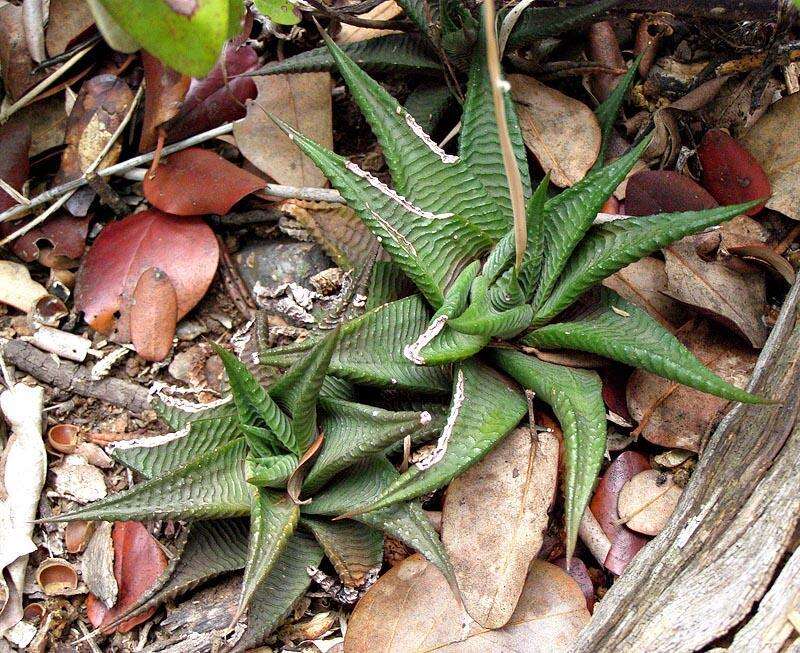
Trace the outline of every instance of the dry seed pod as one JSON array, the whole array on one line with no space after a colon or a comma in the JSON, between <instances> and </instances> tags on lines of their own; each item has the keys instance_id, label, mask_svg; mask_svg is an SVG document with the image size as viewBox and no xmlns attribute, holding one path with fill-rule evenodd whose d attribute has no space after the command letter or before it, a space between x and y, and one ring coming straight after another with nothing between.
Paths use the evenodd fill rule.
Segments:
<instances>
[{"instance_id":1,"label":"dry seed pod","mask_svg":"<svg viewBox=\"0 0 800 653\"><path fill-rule=\"evenodd\" d=\"M23 620L24 620L33 624L37 624L44 616L46 612L45 604L40 602L34 602L36 603L31 603L25 606L23 612Z\"/></svg>"},{"instance_id":2,"label":"dry seed pod","mask_svg":"<svg viewBox=\"0 0 800 653\"><path fill-rule=\"evenodd\" d=\"M65 548L68 553L74 554L82 552L86 547L94 532L97 522L81 520L77 520L72 522L67 523L64 533Z\"/></svg>"},{"instance_id":3,"label":"dry seed pod","mask_svg":"<svg viewBox=\"0 0 800 653\"><path fill-rule=\"evenodd\" d=\"M78 585L78 575L76 570L70 563L65 560L57 558L50 558L43 561L39 566L36 573L36 581L46 595L62 595L76 589Z\"/></svg>"},{"instance_id":4,"label":"dry seed pod","mask_svg":"<svg viewBox=\"0 0 800 653\"><path fill-rule=\"evenodd\" d=\"M59 424L52 427L48 430L47 437L48 444L52 450L56 451L63 454L70 454L75 451L79 443L78 433L80 428L72 424Z\"/></svg>"}]
</instances>

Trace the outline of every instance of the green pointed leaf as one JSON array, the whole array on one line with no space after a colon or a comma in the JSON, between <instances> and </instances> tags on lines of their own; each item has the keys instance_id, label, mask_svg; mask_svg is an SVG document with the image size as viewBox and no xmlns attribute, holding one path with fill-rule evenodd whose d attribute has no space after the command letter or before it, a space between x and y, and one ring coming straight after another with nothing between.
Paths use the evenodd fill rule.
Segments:
<instances>
[{"instance_id":1,"label":"green pointed leaf","mask_svg":"<svg viewBox=\"0 0 800 653\"><path fill-rule=\"evenodd\" d=\"M174 433L118 442L111 445L110 452L114 459L148 479L155 478L184 465L193 459L241 436L237 410L232 401L213 408L192 413L185 413L187 418ZM176 419L174 423L179 425L180 421Z\"/></svg>"},{"instance_id":2,"label":"green pointed leaf","mask_svg":"<svg viewBox=\"0 0 800 653\"><path fill-rule=\"evenodd\" d=\"M259 488L252 488L253 499L252 504L248 552L237 614L237 618L248 608L258 587L269 573L280 556L295 528L299 518L299 507L285 494L279 494Z\"/></svg>"},{"instance_id":3,"label":"green pointed leaf","mask_svg":"<svg viewBox=\"0 0 800 653\"><path fill-rule=\"evenodd\" d=\"M261 420L266 424L268 431L259 431L251 430L248 434L248 444L256 455L261 456L272 455L278 442L291 451L299 454L298 444L293 435L289 420L260 384L241 361L228 351L212 343L216 352L220 356L225 367L236 407L242 424L255 426L257 421Z\"/></svg>"},{"instance_id":4,"label":"green pointed leaf","mask_svg":"<svg viewBox=\"0 0 800 653\"><path fill-rule=\"evenodd\" d=\"M339 342L341 329L336 328L316 343L310 352L292 366L275 384L270 391L270 395L290 412L292 417L291 422L293 440L296 448L289 448L298 455L304 453L317 436L317 412L316 407L321 388L333 354Z\"/></svg>"},{"instance_id":5,"label":"green pointed leaf","mask_svg":"<svg viewBox=\"0 0 800 653\"><path fill-rule=\"evenodd\" d=\"M366 70L374 72L397 71L437 76L441 74L441 65L419 38L409 34L389 34L370 39L340 46L356 63ZM336 64L329 50L323 46L287 58L282 61L270 63L251 74L258 75L286 74L325 71L331 71L336 68Z\"/></svg>"},{"instance_id":6,"label":"green pointed leaf","mask_svg":"<svg viewBox=\"0 0 800 653\"><path fill-rule=\"evenodd\" d=\"M731 400L758 404L762 399L728 383L713 373L704 365L669 332L646 312L607 289L602 289L599 304L579 320L572 322L551 324L533 331L521 339L524 344L543 349L571 349L591 352L639 368L699 390Z\"/></svg>"},{"instance_id":7,"label":"green pointed leaf","mask_svg":"<svg viewBox=\"0 0 800 653\"><path fill-rule=\"evenodd\" d=\"M507 43L508 49L514 49L531 45L537 40L549 37L553 37L575 29L616 5L621 0L599 0L590 4L570 6L538 7L530 7L524 11L519 21L511 33Z\"/></svg>"},{"instance_id":8,"label":"green pointed leaf","mask_svg":"<svg viewBox=\"0 0 800 653\"><path fill-rule=\"evenodd\" d=\"M615 122L619 114L622 104L636 77L639 65L645 53L643 53L636 57L629 67L627 73L620 78L610 96L596 108L595 113L602 133L601 147L592 170L600 170L605 163L605 158Z\"/></svg>"},{"instance_id":9,"label":"green pointed leaf","mask_svg":"<svg viewBox=\"0 0 800 653\"><path fill-rule=\"evenodd\" d=\"M620 269L688 235L694 234L744 213L756 203L722 207L694 212L663 214L618 220L593 227L571 256L557 284L548 298L537 310L534 320L534 325L546 323L570 305L588 289Z\"/></svg>"},{"instance_id":10,"label":"green pointed leaf","mask_svg":"<svg viewBox=\"0 0 800 653\"><path fill-rule=\"evenodd\" d=\"M424 302L418 294L407 298L382 305L342 326L340 341L332 357L329 372L354 383L431 393L447 392L450 386L449 379L443 369L415 365L403 355L403 348L408 344L415 341L425 329L430 315ZM314 341L310 338L302 343L272 350L261 356L262 363L269 365L287 366L300 358L313 346Z\"/></svg>"},{"instance_id":11,"label":"green pointed leaf","mask_svg":"<svg viewBox=\"0 0 800 653\"><path fill-rule=\"evenodd\" d=\"M565 506L567 533L567 557L571 557L576 543L579 525L597 479L605 450L606 434L605 408L602 397L602 384L598 375L593 372L548 363L514 350L497 349L492 352L494 358L501 368L512 376L523 386L552 407L564 433L565 467Z\"/></svg>"},{"instance_id":12,"label":"green pointed leaf","mask_svg":"<svg viewBox=\"0 0 800 653\"><path fill-rule=\"evenodd\" d=\"M405 109L382 87L354 63L327 35L322 34L354 99L379 141L385 161L391 173L394 190L414 205L432 214L455 214L478 231L492 239L498 239L510 225L510 216L504 216L480 181L458 157L446 154L420 127L409 112Z\"/></svg>"},{"instance_id":13,"label":"green pointed leaf","mask_svg":"<svg viewBox=\"0 0 800 653\"><path fill-rule=\"evenodd\" d=\"M241 653L254 648L263 642L272 631L282 623L291 612L295 604L307 590L311 582L307 569L311 567L318 567L323 557L323 551L312 539L298 531L290 537L282 553L273 566L271 571L258 587L253 595L247 619L247 628L241 640L231 649L231 653Z\"/></svg>"},{"instance_id":14,"label":"green pointed leaf","mask_svg":"<svg viewBox=\"0 0 800 653\"><path fill-rule=\"evenodd\" d=\"M482 350L491 339L483 335L469 335L455 330L446 325L442 331L434 337L432 341L424 346L418 353L419 360L426 366L440 366L470 358Z\"/></svg>"},{"instance_id":15,"label":"green pointed leaf","mask_svg":"<svg viewBox=\"0 0 800 653\"><path fill-rule=\"evenodd\" d=\"M454 319L449 321L449 326L453 329L469 335L504 338L516 335L528 327L533 316L533 311L530 305L524 304L505 310L498 311L490 302L486 279L480 276L473 284L472 288L471 303L461 315Z\"/></svg>"},{"instance_id":16,"label":"green pointed leaf","mask_svg":"<svg viewBox=\"0 0 800 653\"><path fill-rule=\"evenodd\" d=\"M602 205L624 179L649 143L649 138L645 138L639 145L609 165L596 171L590 171L583 179L550 200L546 204L543 224L544 254L540 280L533 303L535 308L541 305L550 293L572 252L591 226Z\"/></svg>"},{"instance_id":17,"label":"green pointed leaf","mask_svg":"<svg viewBox=\"0 0 800 653\"><path fill-rule=\"evenodd\" d=\"M400 540L423 555L440 569L453 587L457 587L453 570L439 538L417 501L398 503L388 507L355 515L353 519L384 532ZM382 455L364 460L315 497L311 503L303 506L301 510L304 515L337 516L350 509L359 502L376 500L399 476L393 466Z\"/></svg>"},{"instance_id":18,"label":"green pointed leaf","mask_svg":"<svg viewBox=\"0 0 800 653\"><path fill-rule=\"evenodd\" d=\"M252 459L248 465L246 477L247 482L254 486L284 489L288 480L297 467L299 461L296 454L282 454L274 456Z\"/></svg>"},{"instance_id":19,"label":"green pointed leaf","mask_svg":"<svg viewBox=\"0 0 800 653\"><path fill-rule=\"evenodd\" d=\"M403 272L401 267L392 261L376 261L368 290L368 295L365 310L369 311L383 304L399 300L417 293L417 289Z\"/></svg>"},{"instance_id":20,"label":"green pointed leaf","mask_svg":"<svg viewBox=\"0 0 800 653\"><path fill-rule=\"evenodd\" d=\"M368 456L381 453L393 444L410 435L424 438L431 437L443 426L442 416L433 417L428 411L391 411L356 403L324 400L321 405L324 410L320 425L325 437L322 447L305 479L303 492L308 494L316 491L337 473Z\"/></svg>"},{"instance_id":21,"label":"green pointed leaf","mask_svg":"<svg viewBox=\"0 0 800 653\"><path fill-rule=\"evenodd\" d=\"M433 213L415 206L354 164L322 147L298 133L289 125L273 117L275 122L320 169L378 239L384 248L436 308L442 304L444 290L458 274L463 266L490 246L491 240L463 218L451 213ZM429 188L437 188L437 194L442 190L440 180L432 176L425 176Z\"/></svg>"},{"instance_id":22,"label":"green pointed leaf","mask_svg":"<svg viewBox=\"0 0 800 653\"><path fill-rule=\"evenodd\" d=\"M377 500L362 503L358 510L374 510L417 497L442 487L452 479L478 461L515 427L527 410L526 399L513 384L490 368L472 360L459 364L453 388L453 396L447 421L434 450L422 460L415 463L385 490Z\"/></svg>"},{"instance_id":23,"label":"green pointed leaf","mask_svg":"<svg viewBox=\"0 0 800 653\"><path fill-rule=\"evenodd\" d=\"M206 519L241 516L249 513L251 500L244 474L244 464L246 445L242 437L199 456L184 465L156 478L119 493L55 518L51 521L97 520L114 521L149 520L160 518L179 519Z\"/></svg>"},{"instance_id":24,"label":"green pointed leaf","mask_svg":"<svg viewBox=\"0 0 800 653\"><path fill-rule=\"evenodd\" d=\"M485 40L482 30L475 42L463 110L459 147L460 156L472 174L480 180L491 198L501 209L506 222L502 231L493 233L494 239L499 239L512 224L513 216L508 180L505 171L493 105L492 94L486 61ZM504 97L509 134L519 168L525 197L531 196L531 184L526 152L514 105L508 93Z\"/></svg>"},{"instance_id":25,"label":"green pointed leaf","mask_svg":"<svg viewBox=\"0 0 800 653\"><path fill-rule=\"evenodd\" d=\"M438 3L427 0L396 0L396 2L403 10L405 14L410 20L416 24L422 34L429 36L430 26L438 22L439 18Z\"/></svg>"},{"instance_id":26,"label":"green pointed leaf","mask_svg":"<svg viewBox=\"0 0 800 653\"><path fill-rule=\"evenodd\" d=\"M344 585L351 588L362 586L371 574L375 574L381 567L383 559L383 537L382 533L356 521L344 520L335 522L308 517L303 517L301 523L312 532L318 543L322 545L326 556L331 562Z\"/></svg>"}]
</instances>

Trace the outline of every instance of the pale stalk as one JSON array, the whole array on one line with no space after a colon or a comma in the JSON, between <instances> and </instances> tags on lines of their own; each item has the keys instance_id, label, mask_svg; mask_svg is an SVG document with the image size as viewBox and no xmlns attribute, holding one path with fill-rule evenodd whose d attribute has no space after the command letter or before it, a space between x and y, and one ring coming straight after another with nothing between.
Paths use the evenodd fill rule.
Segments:
<instances>
[{"instance_id":1,"label":"pale stalk","mask_svg":"<svg viewBox=\"0 0 800 653\"><path fill-rule=\"evenodd\" d=\"M508 182L513 215L515 243L515 271L520 272L527 243L527 231L524 194L519 170L508 130L504 98L504 94L508 89L508 83L502 79L501 74L499 53L495 28L495 19L494 0L484 0L483 7L485 13L487 65L492 93L494 111L505 172Z\"/></svg>"}]
</instances>

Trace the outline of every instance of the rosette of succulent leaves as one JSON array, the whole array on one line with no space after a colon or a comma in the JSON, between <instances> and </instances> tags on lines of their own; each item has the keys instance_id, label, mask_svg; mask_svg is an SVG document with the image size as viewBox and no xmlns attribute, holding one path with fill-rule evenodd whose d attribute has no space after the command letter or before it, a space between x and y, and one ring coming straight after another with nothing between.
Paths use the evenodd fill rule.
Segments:
<instances>
[{"instance_id":1,"label":"rosette of succulent leaves","mask_svg":"<svg viewBox=\"0 0 800 653\"><path fill-rule=\"evenodd\" d=\"M351 93L379 140L392 180L391 188L355 165L279 122L295 144L320 168L392 258L373 272L368 302L360 316L294 345L260 351L260 365L287 369L269 389L262 386L244 363L220 348L233 400L197 413L161 404L159 410L175 433L115 448L114 457L148 480L128 490L60 516L58 520L179 520L189 522L188 538L165 576L140 604L139 611L225 572L244 568L237 618L246 616L248 627L240 649L264 639L309 586L309 573L326 555L346 589L362 586L381 566L384 533L400 540L432 560L455 587L454 576L439 539L421 508L421 500L476 463L519 424L529 410L525 390L550 406L561 425L564 441L564 504L568 554L573 553L580 521L597 479L606 447L606 415L598 374L541 360L534 352L550 349L577 350L603 356L740 403L763 401L717 377L649 314L597 284L619 269L687 235L698 233L746 211L752 204L593 223L602 205L626 176L648 143L646 139L608 165L598 165L579 183L551 197L546 179L533 188L513 105L505 98L507 124L525 196L526 247L518 258L508 177L505 172L484 47L477 45L470 67L457 157L438 148L403 107L326 37L327 47ZM597 111L606 139L636 66ZM419 448L401 474L392 462L408 436Z\"/></svg>"}]
</instances>

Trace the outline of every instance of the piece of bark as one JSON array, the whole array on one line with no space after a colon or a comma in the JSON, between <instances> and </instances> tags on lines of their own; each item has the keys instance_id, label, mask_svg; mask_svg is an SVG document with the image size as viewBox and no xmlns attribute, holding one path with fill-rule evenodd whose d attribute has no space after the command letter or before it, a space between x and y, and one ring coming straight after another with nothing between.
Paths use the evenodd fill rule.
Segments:
<instances>
[{"instance_id":1,"label":"piece of bark","mask_svg":"<svg viewBox=\"0 0 800 653\"><path fill-rule=\"evenodd\" d=\"M147 388L116 378L106 378L92 381L90 368L59 359L38 349L29 343L14 339L6 342L3 347L3 355L7 363L32 376L38 380L62 390L76 393L82 396L97 398L114 405L119 406L139 415L151 410Z\"/></svg>"},{"instance_id":2,"label":"piece of bark","mask_svg":"<svg viewBox=\"0 0 800 653\"><path fill-rule=\"evenodd\" d=\"M777 324L757 364L751 389L777 398L782 403L762 406L739 405L729 413L714 433L667 528L635 558L624 575L616 582L596 608L593 620L582 634L574 650L589 653L626 650L667 651L692 651L702 649L731 631L750 614L755 603L761 599L792 538L800 513L800 478L795 471L800 463L800 428L796 425L800 404L800 331L797 314L800 283L796 283L786 300Z\"/></svg>"}]
</instances>

